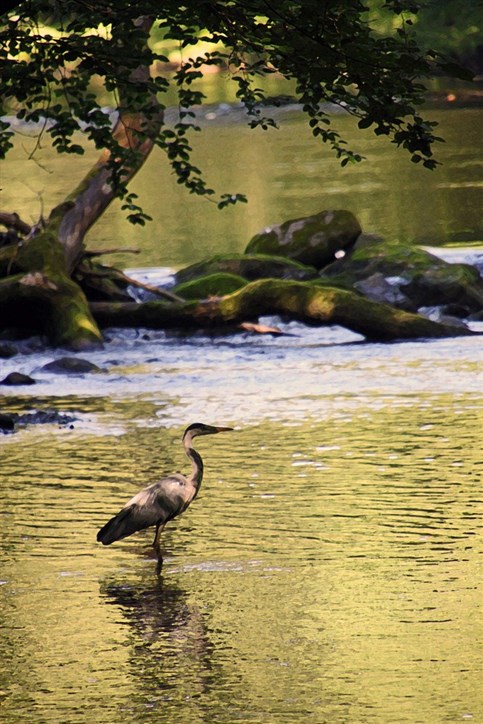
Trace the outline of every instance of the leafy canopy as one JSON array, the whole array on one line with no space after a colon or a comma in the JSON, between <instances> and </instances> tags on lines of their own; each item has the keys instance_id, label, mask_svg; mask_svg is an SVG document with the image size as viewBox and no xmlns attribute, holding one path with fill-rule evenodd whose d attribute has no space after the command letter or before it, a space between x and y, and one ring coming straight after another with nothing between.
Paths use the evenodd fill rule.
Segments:
<instances>
[{"instance_id":1,"label":"leafy canopy","mask_svg":"<svg viewBox=\"0 0 483 724\"><path fill-rule=\"evenodd\" d=\"M335 104L358 118L359 128L370 128L410 152L411 160L432 169L437 163L432 156L435 123L425 120L417 110L424 98L423 79L433 76L441 59L434 53L424 53L411 35L411 24L418 7L412 0L380 0L378 13L360 0L181 0L29 0L5 3L0 19L0 76L2 80L0 135L0 157L4 157L13 144L9 116L41 124L59 153L82 154L84 149L75 139L79 130L99 148L108 151L112 184L118 197L125 198L131 221L141 223L147 218L136 204L123 179L125 169L140 160L136 148L123 148L112 133L112 110L103 107L92 86L100 78L106 90L113 94L119 115L142 113L144 124L135 132L147 134L165 151L179 182L198 195L213 196L200 171L190 161L190 133L199 129L194 108L205 99L198 80L214 66L224 71L236 86L236 95L246 109L249 125L265 129L276 124L266 113L266 97L259 80L275 72L294 82L296 94L315 137L330 145L343 165L360 161L331 123L330 104ZM177 68L166 71L168 60L147 37L154 30L179 44L184 60ZM161 115L168 89L176 89L179 110L176 124L164 125ZM395 18L396 31L383 36L372 29L383 11ZM217 205L222 207L244 197L223 194ZM139 72L151 66L151 74Z\"/></svg>"}]
</instances>

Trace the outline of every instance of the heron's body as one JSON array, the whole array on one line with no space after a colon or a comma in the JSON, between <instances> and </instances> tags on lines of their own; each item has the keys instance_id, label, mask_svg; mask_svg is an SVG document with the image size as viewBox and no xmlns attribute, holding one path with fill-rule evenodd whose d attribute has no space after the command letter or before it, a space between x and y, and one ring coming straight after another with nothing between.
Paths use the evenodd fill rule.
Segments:
<instances>
[{"instance_id":1,"label":"heron's body","mask_svg":"<svg viewBox=\"0 0 483 724\"><path fill-rule=\"evenodd\" d=\"M186 454L190 458L192 466L191 473L187 476L177 473L170 475L138 492L132 499L128 501L121 511L104 525L97 534L97 540L107 546L136 532L156 525L156 534L153 544L158 556L158 572L162 564L162 559L159 544L161 533L167 522L184 512L197 495L202 481L203 473L203 463L201 457L192 446L192 439L198 435L214 434L231 428L209 426L199 423L195 423L187 428L183 436L183 444Z\"/></svg>"}]
</instances>

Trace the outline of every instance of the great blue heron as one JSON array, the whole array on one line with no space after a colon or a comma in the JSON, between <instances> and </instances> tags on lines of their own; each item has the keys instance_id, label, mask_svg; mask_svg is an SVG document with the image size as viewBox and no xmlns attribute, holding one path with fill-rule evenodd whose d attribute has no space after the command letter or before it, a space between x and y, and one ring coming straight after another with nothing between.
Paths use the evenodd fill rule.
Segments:
<instances>
[{"instance_id":1,"label":"great blue heron","mask_svg":"<svg viewBox=\"0 0 483 724\"><path fill-rule=\"evenodd\" d=\"M156 531L153 543L158 559L157 573L160 573L163 561L160 548L160 537L166 523L185 511L197 495L202 481L203 471L203 462L201 456L192 446L193 437L232 430L233 428L212 426L201 423L194 423L187 427L183 435L182 442L186 455L190 458L192 467L191 472L188 476L175 473L145 488L128 501L121 511L104 525L97 534L97 540L105 545L109 545L134 533L156 525Z\"/></svg>"}]
</instances>

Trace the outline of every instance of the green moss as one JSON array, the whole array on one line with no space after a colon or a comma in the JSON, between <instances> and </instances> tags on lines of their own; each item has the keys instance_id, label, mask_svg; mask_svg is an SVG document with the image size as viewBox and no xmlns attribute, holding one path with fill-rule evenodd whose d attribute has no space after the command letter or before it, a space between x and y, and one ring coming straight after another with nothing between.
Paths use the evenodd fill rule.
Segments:
<instances>
[{"instance_id":1,"label":"green moss","mask_svg":"<svg viewBox=\"0 0 483 724\"><path fill-rule=\"evenodd\" d=\"M77 349L81 349L102 343L102 336L90 312L88 303L82 290L67 274L64 251L54 231L48 229L31 238L22 245L13 265L16 270L21 270L22 274L14 278L19 280L12 293L12 300L16 299L25 306L31 306L34 318L39 308L43 311L39 316L45 331L53 343Z\"/></svg>"},{"instance_id":2,"label":"green moss","mask_svg":"<svg viewBox=\"0 0 483 724\"><path fill-rule=\"evenodd\" d=\"M359 281L378 275L401 278L400 288L411 302L414 308L430 305L441 305L451 303L459 303L471 310L481 309L483 305L483 283L476 269L466 264L451 264L419 247L396 241L365 241L357 243L350 254L325 268L320 279L340 287L351 288Z\"/></svg>"},{"instance_id":3,"label":"green moss","mask_svg":"<svg viewBox=\"0 0 483 724\"><path fill-rule=\"evenodd\" d=\"M63 248L56 236L52 231L44 231L23 243L15 260L15 267L28 272L40 271L45 274L54 275L61 273L65 273L65 260Z\"/></svg>"},{"instance_id":4,"label":"green moss","mask_svg":"<svg viewBox=\"0 0 483 724\"><path fill-rule=\"evenodd\" d=\"M394 308L389 305L372 301L350 291L327 286L323 287L308 283L302 283L268 279L254 282L219 301L217 307L224 321L231 322L253 318L265 314L279 314L311 324L339 324L363 335L368 339L381 340L427 337L457 336L471 333L466 328L436 323L422 316Z\"/></svg>"},{"instance_id":5,"label":"green moss","mask_svg":"<svg viewBox=\"0 0 483 724\"><path fill-rule=\"evenodd\" d=\"M233 292L246 285L249 282L244 278L238 275L223 272L219 272L180 284L173 289L174 293L185 299L205 299L212 296L224 296Z\"/></svg>"},{"instance_id":6,"label":"green moss","mask_svg":"<svg viewBox=\"0 0 483 724\"><path fill-rule=\"evenodd\" d=\"M283 257L260 254L235 254L231 255L217 255L209 259L199 262L177 272L176 279L177 285L196 279L219 273L235 275L251 281L262 278L279 278L299 281L303 281L315 278L318 274L314 268Z\"/></svg>"},{"instance_id":7,"label":"green moss","mask_svg":"<svg viewBox=\"0 0 483 724\"><path fill-rule=\"evenodd\" d=\"M246 246L246 253L259 253L280 255L320 269L333 260L336 252L341 249L350 248L361 233L361 228L359 222L351 212L344 210L328 210L306 217L290 220L271 227L254 236Z\"/></svg>"}]
</instances>

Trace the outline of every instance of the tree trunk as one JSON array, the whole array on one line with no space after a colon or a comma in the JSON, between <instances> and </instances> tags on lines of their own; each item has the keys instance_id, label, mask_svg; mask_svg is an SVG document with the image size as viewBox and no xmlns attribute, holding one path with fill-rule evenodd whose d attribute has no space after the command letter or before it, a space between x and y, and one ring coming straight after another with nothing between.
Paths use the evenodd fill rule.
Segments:
<instances>
[{"instance_id":1,"label":"tree trunk","mask_svg":"<svg viewBox=\"0 0 483 724\"><path fill-rule=\"evenodd\" d=\"M53 343L79 349L102 343L102 335L90 311L86 296L70 276L84 253L83 243L86 232L99 218L115 197L115 193L110 182L109 151L103 151L99 159L77 187L63 202L53 209L46 223L32 228L24 240L0 257L0 263L7 263L7 274L15 273L3 281L0 297L0 306L4 312L4 326L8 326L8 316L17 324L16 316L25 324L30 318L38 321ZM157 107L157 113L148 116L142 111L121 111L112 133L120 146L135 152L135 161L121 172L123 183L127 184L142 166L152 149L163 118L162 111L153 97L150 111ZM129 79L139 84L148 83L151 69L141 65ZM147 42L153 19L148 17L141 17L136 25L143 30ZM16 215L3 214L4 222L11 220L17 229L28 230L28 225L23 226ZM18 311L15 303L18 299Z\"/></svg>"},{"instance_id":2,"label":"tree trunk","mask_svg":"<svg viewBox=\"0 0 483 724\"><path fill-rule=\"evenodd\" d=\"M212 299L178 304L167 304L163 302L127 303L91 303L92 312L100 326L139 327L156 328L231 327L263 315L277 314L313 325L338 324L364 336L368 339L382 341L423 337L446 337L473 334L468 328L434 322L424 317L369 300L350 291L298 282L268 279L251 282L231 295Z\"/></svg>"}]
</instances>

